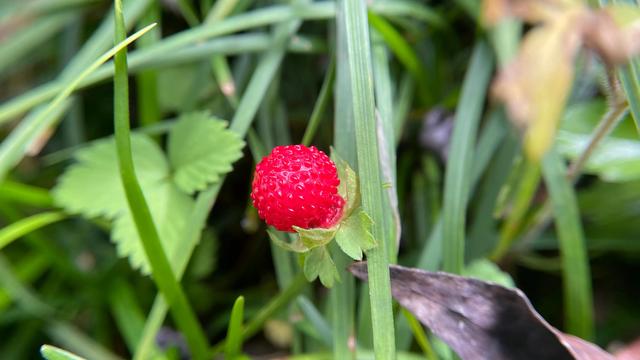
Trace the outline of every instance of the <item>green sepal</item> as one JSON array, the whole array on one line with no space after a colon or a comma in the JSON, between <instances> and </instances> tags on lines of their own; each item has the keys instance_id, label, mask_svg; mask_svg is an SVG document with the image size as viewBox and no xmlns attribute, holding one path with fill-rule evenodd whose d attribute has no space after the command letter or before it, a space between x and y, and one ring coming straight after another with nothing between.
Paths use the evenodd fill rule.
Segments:
<instances>
[{"instance_id":1,"label":"green sepal","mask_svg":"<svg viewBox=\"0 0 640 360\"><path fill-rule=\"evenodd\" d=\"M353 211L351 215L342 221L336 235L336 241L342 251L354 260L362 260L363 252L375 247L377 244L371 232L373 222L370 216L361 208L359 207Z\"/></svg>"},{"instance_id":2,"label":"green sepal","mask_svg":"<svg viewBox=\"0 0 640 360\"><path fill-rule=\"evenodd\" d=\"M331 148L331 158L336 165L340 182L338 189L339 196L342 196L345 201L345 206L342 217L345 219L350 216L353 211L360 205L360 198L359 185L356 173L349 165L346 161L341 158L333 148Z\"/></svg>"},{"instance_id":3,"label":"green sepal","mask_svg":"<svg viewBox=\"0 0 640 360\"><path fill-rule=\"evenodd\" d=\"M295 239L295 241L290 243L280 239L279 234L275 232L275 231L271 229L267 229L267 232L272 242L276 245L284 249L285 250L294 252L299 253L303 253L309 251L309 249L302 242L299 237Z\"/></svg>"},{"instance_id":4,"label":"green sepal","mask_svg":"<svg viewBox=\"0 0 640 360\"><path fill-rule=\"evenodd\" d=\"M334 238L337 231L339 226L337 226L330 228L317 228L305 229L295 226L291 227L297 232L300 242L309 250L326 245Z\"/></svg>"},{"instance_id":5,"label":"green sepal","mask_svg":"<svg viewBox=\"0 0 640 360\"><path fill-rule=\"evenodd\" d=\"M319 277L322 284L327 288L331 288L336 280L340 282L340 277L336 267L326 247L322 246L313 249L306 254L305 253L303 270L304 274L308 281L312 281Z\"/></svg>"}]
</instances>

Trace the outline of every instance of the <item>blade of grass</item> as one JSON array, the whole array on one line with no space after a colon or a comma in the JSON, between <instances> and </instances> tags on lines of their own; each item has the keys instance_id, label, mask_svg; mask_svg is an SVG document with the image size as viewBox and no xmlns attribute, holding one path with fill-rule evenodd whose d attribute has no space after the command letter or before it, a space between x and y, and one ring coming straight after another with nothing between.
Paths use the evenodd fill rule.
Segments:
<instances>
[{"instance_id":1,"label":"blade of grass","mask_svg":"<svg viewBox=\"0 0 640 360\"><path fill-rule=\"evenodd\" d=\"M274 34L273 42L261 59L244 93L229 128L244 137L248 130L258 110L260 103L282 60L286 47L287 41L297 30L300 24L296 20L282 24ZM180 248L180 252L173 254L172 261L176 262L178 271L176 277L181 278L195 247L224 180L220 181L198 195L191 217L192 224L187 229L186 240L184 246ZM147 359L152 354L155 335L160 327L167 312L167 306L162 297L157 297L147 320L142 338L134 355L134 359ZM251 333L246 329L253 329L248 326L252 325L251 321L245 330L245 339ZM290 287L297 283L293 282Z\"/></svg>"},{"instance_id":2,"label":"blade of grass","mask_svg":"<svg viewBox=\"0 0 640 360\"><path fill-rule=\"evenodd\" d=\"M177 52L183 47L190 45L198 45L207 39L254 28L282 22L290 19L307 20L325 20L334 17L336 13L335 4L331 2L320 2L309 4L299 4L295 6L277 5L234 16L209 26L201 26L188 30L167 38L152 47L135 53L137 64L143 64L167 57ZM0 105L0 124L4 123L55 96L64 86L64 82L57 80L37 87ZM385 14L385 11L400 15L420 17L411 6L401 7L399 11L393 12L391 7L385 6L380 9L379 14ZM109 78L112 73L111 69L105 68L104 72L92 79L92 83ZM412 2L401 0L396 0L390 3L407 4ZM131 3L138 4L151 0L136 0ZM132 55L132 65L134 60Z\"/></svg>"},{"instance_id":3,"label":"blade of grass","mask_svg":"<svg viewBox=\"0 0 640 360\"><path fill-rule=\"evenodd\" d=\"M116 324L129 350L133 352L140 339L144 325L144 315L136 297L136 295L131 285L121 279L117 279L110 288L109 295L109 303L110 309Z\"/></svg>"},{"instance_id":4,"label":"blade of grass","mask_svg":"<svg viewBox=\"0 0 640 360\"><path fill-rule=\"evenodd\" d=\"M7 180L0 184L0 198L4 201L10 201L26 205L43 208L49 207L53 206L53 200L47 189L37 187L17 182Z\"/></svg>"},{"instance_id":5,"label":"blade of grass","mask_svg":"<svg viewBox=\"0 0 640 360\"><path fill-rule=\"evenodd\" d=\"M346 32L345 14L340 5L336 14L334 55L335 61L335 83L333 87L334 99L334 138L333 143L337 153L357 172L357 157L355 141L355 125L352 119L353 110L350 103L351 95L351 84L349 68ZM330 247L331 255L337 267L341 282L336 283L329 293L329 302L332 328L333 358L338 359L356 359L355 349L349 346L350 342L355 339L355 306L356 300L355 279L347 270L347 266L352 260L345 255L334 242ZM357 332L360 338L358 341L362 344L364 332ZM369 312L365 318L370 319ZM364 329L370 332L370 327Z\"/></svg>"},{"instance_id":6,"label":"blade of grass","mask_svg":"<svg viewBox=\"0 0 640 360\"><path fill-rule=\"evenodd\" d=\"M208 346L206 337L181 287L177 281L163 248L149 209L135 172L131 150L128 92L128 80L126 56L126 50L121 50L115 53L114 98L114 124L117 155L121 179L129 208L133 217L135 225L151 268L152 278L167 301L172 312L174 319L188 342L193 358L198 359L206 359ZM117 42L125 39L126 33L121 0L116 0L114 5L115 17L115 38Z\"/></svg>"},{"instance_id":7,"label":"blade of grass","mask_svg":"<svg viewBox=\"0 0 640 360\"><path fill-rule=\"evenodd\" d=\"M139 72L136 78L137 90L137 99L140 125L147 126L157 123L161 118L161 114L158 96L158 88L157 71L151 69ZM161 38L161 26L159 25L148 33L145 37L141 38L137 45L138 49L142 49L150 47L159 42ZM150 5L147 11L142 17L140 23L142 24L155 23L160 24L160 6L158 2L154 0Z\"/></svg>"},{"instance_id":8,"label":"blade of grass","mask_svg":"<svg viewBox=\"0 0 640 360\"><path fill-rule=\"evenodd\" d=\"M223 95L227 98L232 107L237 107L238 100L237 98L235 81L234 80L226 58L220 55L215 55L211 60L211 65L214 76ZM230 14L236 6L239 0L222 0L220 1L216 1L215 5L205 19L205 24L211 24L222 20Z\"/></svg>"},{"instance_id":9,"label":"blade of grass","mask_svg":"<svg viewBox=\"0 0 640 360\"><path fill-rule=\"evenodd\" d=\"M244 298L243 296L239 296L234 303L231 313L225 344L225 359L235 359L239 354L240 356L242 350L243 334Z\"/></svg>"},{"instance_id":10,"label":"blade of grass","mask_svg":"<svg viewBox=\"0 0 640 360\"><path fill-rule=\"evenodd\" d=\"M396 145L400 142L405 125L407 121L409 111L413 101L415 87L415 83L412 76L408 73L405 73L400 81L399 89L397 90L398 94L393 107L394 109L394 116L393 120L394 128L394 137Z\"/></svg>"},{"instance_id":11,"label":"blade of grass","mask_svg":"<svg viewBox=\"0 0 640 360\"><path fill-rule=\"evenodd\" d=\"M364 2L357 0L346 0L341 3L345 17L349 70L351 77L353 120L355 124L356 150L358 161L358 170L363 209L370 215L374 222L372 232L373 236L378 242L378 246L367 252L370 294L371 312L373 331L374 351L378 359L395 359L395 341L392 302L390 286L388 252L389 246L383 225L383 186L381 178L379 148L376 122L372 62L366 8Z\"/></svg>"},{"instance_id":12,"label":"blade of grass","mask_svg":"<svg viewBox=\"0 0 640 360\"><path fill-rule=\"evenodd\" d=\"M310 145L321 122L324 116L325 111L330 101L335 80L335 58L332 58L327 70L321 89L313 109L303 136L301 143L307 146Z\"/></svg>"},{"instance_id":13,"label":"blade of grass","mask_svg":"<svg viewBox=\"0 0 640 360\"><path fill-rule=\"evenodd\" d=\"M24 284L31 284L46 272L51 267L51 263L47 255L34 251L22 260L15 267L14 272L17 279ZM3 287L0 291L0 312L5 312L13 300L8 292Z\"/></svg>"},{"instance_id":14,"label":"blade of grass","mask_svg":"<svg viewBox=\"0 0 640 360\"><path fill-rule=\"evenodd\" d=\"M398 60L413 76L417 85L418 96L423 106L428 106L433 103L433 99L429 94L423 67L418 57L402 35L388 22L380 16L375 14L372 10L368 10L368 18L371 25L380 35L389 48L398 59Z\"/></svg>"},{"instance_id":15,"label":"blade of grass","mask_svg":"<svg viewBox=\"0 0 640 360\"><path fill-rule=\"evenodd\" d=\"M464 266L464 261L466 210L470 188L470 177L473 165L472 160L474 144L479 121L481 117L486 92L493 66L493 61L490 49L484 42L478 42L473 51L468 72L465 77L462 90L461 98L457 107L451 144L451 151L447 163L445 177L442 237L447 240L443 243L443 269L448 272L460 274Z\"/></svg>"},{"instance_id":16,"label":"blade of grass","mask_svg":"<svg viewBox=\"0 0 640 360\"><path fill-rule=\"evenodd\" d=\"M15 222L10 225L0 229L0 250L14 241L29 233L46 226L63 220L67 217L64 213L57 212L49 212L41 213L24 218L19 221Z\"/></svg>"},{"instance_id":17,"label":"blade of grass","mask_svg":"<svg viewBox=\"0 0 640 360\"><path fill-rule=\"evenodd\" d=\"M558 235L563 267L564 302L565 316L565 327L568 332L588 340L593 339L594 332L593 317L593 305L589 262L585 246L584 236L580 220L576 197L571 183L566 176L566 169L560 156L552 148L542 160L542 173L550 195L555 219L556 230Z\"/></svg>"},{"instance_id":18,"label":"blade of grass","mask_svg":"<svg viewBox=\"0 0 640 360\"><path fill-rule=\"evenodd\" d=\"M14 301L32 316L39 318L45 319L46 323L43 330L51 338L62 345L83 356L97 360L119 360L120 358L116 356L99 344L71 325L61 321L56 320L54 316L54 309L35 295L32 290L26 286L16 277L10 264L4 256L0 253L0 283Z\"/></svg>"},{"instance_id":19,"label":"blade of grass","mask_svg":"<svg viewBox=\"0 0 640 360\"><path fill-rule=\"evenodd\" d=\"M196 12L190 0L177 0L177 4L180 11L183 17L191 27L198 25L199 21L198 16L197 18Z\"/></svg>"},{"instance_id":20,"label":"blade of grass","mask_svg":"<svg viewBox=\"0 0 640 360\"><path fill-rule=\"evenodd\" d=\"M402 307L401 312L407 319L413 332L414 336L426 359L431 360L436 360L439 358L433 350L426 334L420 323L416 319L410 312L403 308Z\"/></svg>"},{"instance_id":21,"label":"blade of grass","mask_svg":"<svg viewBox=\"0 0 640 360\"><path fill-rule=\"evenodd\" d=\"M30 60L24 58L28 55L34 54L33 50L48 41L57 34L68 24L75 19L78 14L75 12L66 12L47 16L41 19L38 19L18 33L9 37L0 43L0 78L4 77L18 62L24 61L28 62Z\"/></svg>"},{"instance_id":22,"label":"blade of grass","mask_svg":"<svg viewBox=\"0 0 640 360\"><path fill-rule=\"evenodd\" d=\"M286 306L298 296L303 291L307 284L307 281L303 274L299 273L293 280L289 286L282 291L261 309L247 324L244 328L242 336L244 339L248 339L255 335L263 327L265 322L272 317ZM222 341L212 347L211 352L214 355L219 353L225 348L225 341Z\"/></svg>"},{"instance_id":23,"label":"blade of grass","mask_svg":"<svg viewBox=\"0 0 640 360\"><path fill-rule=\"evenodd\" d=\"M69 352L65 350L49 345L44 345L40 348L40 352L43 357L48 360L85 360L84 358L80 357Z\"/></svg>"},{"instance_id":24,"label":"blade of grass","mask_svg":"<svg viewBox=\"0 0 640 360\"><path fill-rule=\"evenodd\" d=\"M393 122L393 106L392 83L390 74L388 54L384 41L378 32L374 29L371 34L372 48L372 69L375 80L374 85L375 102L377 111L376 122L376 133L378 142L381 174L384 190L382 209L383 228L387 238L383 241L388 245L387 253L389 257L389 262L396 263L401 230L398 209L396 178L396 146L394 142L394 136L389 136L394 133Z\"/></svg>"},{"instance_id":25,"label":"blade of grass","mask_svg":"<svg viewBox=\"0 0 640 360\"><path fill-rule=\"evenodd\" d=\"M501 229L499 241L490 258L494 261L501 259L506 253L515 239L526 215L530 208L541 178L540 169L538 165L526 160L523 172L520 178L511 210Z\"/></svg>"},{"instance_id":26,"label":"blade of grass","mask_svg":"<svg viewBox=\"0 0 640 360\"><path fill-rule=\"evenodd\" d=\"M474 259L487 257L495 247L497 242L497 220L494 214L500 197L501 191L508 183L513 166L515 156L520 150L520 140L513 134L508 134L503 140L492 160L484 171L485 175L482 180L477 186L476 195L473 208L473 221L470 227L469 234L469 240L466 245L465 257L468 263Z\"/></svg>"},{"instance_id":27,"label":"blade of grass","mask_svg":"<svg viewBox=\"0 0 640 360\"><path fill-rule=\"evenodd\" d=\"M118 51L124 48L151 29L155 25L150 25L139 31L115 45L112 49L105 53L67 84L49 104L42 110L34 114L32 121L25 121L4 140L0 146L0 181L4 179L11 168L19 162L26 150L26 147L42 129L46 127L48 119L53 119L57 118L56 114L60 115L61 110L67 102L66 101L69 96L85 78L110 58Z\"/></svg>"},{"instance_id":28,"label":"blade of grass","mask_svg":"<svg viewBox=\"0 0 640 360\"><path fill-rule=\"evenodd\" d=\"M302 295L297 298L296 303L299 307L304 316L313 326L322 342L331 348L333 345L333 337L331 329L328 323L320 312L306 296Z\"/></svg>"}]
</instances>

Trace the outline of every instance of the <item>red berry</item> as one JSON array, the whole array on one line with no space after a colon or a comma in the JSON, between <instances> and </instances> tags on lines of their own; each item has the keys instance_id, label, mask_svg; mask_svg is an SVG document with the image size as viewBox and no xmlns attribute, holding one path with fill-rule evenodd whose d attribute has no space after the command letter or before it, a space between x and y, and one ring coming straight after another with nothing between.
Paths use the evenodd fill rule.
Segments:
<instances>
[{"instance_id":1,"label":"red berry","mask_svg":"<svg viewBox=\"0 0 640 360\"><path fill-rule=\"evenodd\" d=\"M251 197L260 217L268 224L281 231L294 232L291 226L297 226L303 228L328 228L336 224L342 215L345 200L338 194L338 187L340 183L335 165L325 153L312 146L308 147L302 145L276 146L269 155L264 158L257 164L252 185Z\"/></svg>"}]
</instances>

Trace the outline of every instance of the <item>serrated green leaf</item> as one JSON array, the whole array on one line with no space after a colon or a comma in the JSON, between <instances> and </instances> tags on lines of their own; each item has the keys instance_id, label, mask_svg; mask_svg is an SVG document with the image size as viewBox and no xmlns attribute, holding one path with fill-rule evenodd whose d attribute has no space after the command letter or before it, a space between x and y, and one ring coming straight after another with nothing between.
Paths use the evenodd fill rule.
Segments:
<instances>
[{"instance_id":1,"label":"serrated green leaf","mask_svg":"<svg viewBox=\"0 0 640 360\"><path fill-rule=\"evenodd\" d=\"M75 157L78 162L70 167L62 176L53 191L55 203L70 212L90 218L101 216L113 221L111 237L117 248L118 255L128 258L133 268L140 269L142 273L149 274L150 268L128 208L117 165L115 144L112 138L97 141L94 145L77 152ZM133 158L138 178L151 211L155 223L158 228L165 251L171 257L180 245L181 236L188 222L188 217L193 206L193 199L183 192L170 180L168 163L158 145L148 137L143 135L131 136Z\"/></svg>"},{"instance_id":2,"label":"serrated green leaf","mask_svg":"<svg viewBox=\"0 0 640 360\"><path fill-rule=\"evenodd\" d=\"M293 225L293 229L298 233L300 240L304 246L308 249L312 249L323 246L329 243L335 236L338 227L326 228L318 228L304 229Z\"/></svg>"},{"instance_id":3,"label":"serrated green leaf","mask_svg":"<svg viewBox=\"0 0 640 360\"><path fill-rule=\"evenodd\" d=\"M69 167L59 179L53 193L55 203L71 213L83 215L90 218L102 216L112 220L127 208L123 187L120 179L116 156L116 150L113 138L108 138L96 142L92 145L76 152L74 157L78 162ZM150 187L167 178L169 173L169 168L161 149L149 138L143 135L133 135L131 138L134 164L136 168L136 173L143 189Z\"/></svg>"},{"instance_id":4,"label":"serrated green leaf","mask_svg":"<svg viewBox=\"0 0 640 360\"><path fill-rule=\"evenodd\" d=\"M324 286L329 288L333 286L335 280L340 280L336 267L327 250L324 246L320 247L317 247L311 250L306 256L304 260L303 272L308 281L312 281L319 277L321 282Z\"/></svg>"},{"instance_id":5,"label":"serrated green leaf","mask_svg":"<svg viewBox=\"0 0 640 360\"><path fill-rule=\"evenodd\" d=\"M44 345L40 348L40 352L43 357L48 360L84 360L84 358L71 353L65 350L49 345Z\"/></svg>"},{"instance_id":6,"label":"serrated green leaf","mask_svg":"<svg viewBox=\"0 0 640 360\"><path fill-rule=\"evenodd\" d=\"M300 253L304 253L310 250L302 243L298 237L295 242L290 243L282 240L279 237L272 229L267 229L267 232L271 240L278 246L286 250L295 252Z\"/></svg>"},{"instance_id":7,"label":"serrated green leaf","mask_svg":"<svg viewBox=\"0 0 640 360\"><path fill-rule=\"evenodd\" d=\"M347 218L343 220L336 234L336 241L344 253L356 260L361 260L363 251L369 250L377 245L371 231L373 223L372 219L360 208L358 208Z\"/></svg>"},{"instance_id":8,"label":"serrated green leaf","mask_svg":"<svg viewBox=\"0 0 640 360\"><path fill-rule=\"evenodd\" d=\"M143 189L145 196L149 205L152 217L160 235L160 239L174 271L177 271L174 264L178 263L172 259L173 254L177 253L177 248L182 246L181 240L189 221L189 217L195 203L192 198L178 189L176 185L167 180L155 186ZM128 258L131 265L134 269L138 269L144 274L149 275L151 269L131 215L127 208L124 216L120 216L114 221L111 236L112 240L116 245L119 256Z\"/></svg>"},{"instance_id":9,"label":"serrated green leaf","mask_svg":"<svg viewBox=\"0 0 640 360\"><path fill-rule=\"evenodd\" d=\"M169 137L168 150L170 162L174 172L173 180L179 188L190 194L196 191L201 191L205 189L211 184L219 181L220 177L232 170L232 164L242 156L243 141L236 133L226 129L227 123L213 117L205 112L195 112L182 115L171 131Z\"/></svg>"}]
</instances>

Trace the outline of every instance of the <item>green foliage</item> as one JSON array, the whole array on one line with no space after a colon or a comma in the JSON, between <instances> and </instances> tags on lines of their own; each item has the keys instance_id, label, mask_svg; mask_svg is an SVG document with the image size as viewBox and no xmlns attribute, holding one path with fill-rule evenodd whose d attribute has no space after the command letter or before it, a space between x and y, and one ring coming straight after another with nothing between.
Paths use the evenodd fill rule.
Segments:
<instances>
[{"instance_id":1,"label":"green foliage","mask_svg":"<svg viewBox=\"0 0 640 360\"><path fill-rule=\"evenodd\" d=\"M185 114L174 126L169 135L169 162L156 142L145 135L132 135L132 151L136 172L155 223L158 228L163 246L167 254L175 254L182 245L181 239L187 228L195 202L189 195L219 180L220 176L232 170L231 164L241 156L242 141L233 133L225 129L224 122L201 113ZM70 212L90 218L101 217L113 221L112 238L117 247L119 256L128 258L131 266L146 274L150 274L150 268L127 205L122 184L118 176L119 170L116 158L116 150L113 138L98 141L86 148L78 150L75 155L76 162L63 174L53 192L56 203Z\"/></svg>"},{"instance_id":2,"label":"green foliage","mask_svg":"<svg viewBox=\"0 0 640 360\"><path fill-rule=\"evenodd\" d=\"M339 230L336 234L336 241L344 253L355 260L361 260L363 252L371 249L376 246L376 242L371 232L373 222L369 215L360 208L352 212L350 216L343 220L340 226Z\"/></svg>"},{"instance_id":3,"label":"green foliage","mask_svg":"<svg viewBox=\"0 0 640 360\"><path fill-rule=\"evenodd\" d=\"M49 345L43 345L40 350L42 356L47 360L84 360L84 358L80 357L62 349Z\"/></svg>"},{"instance_id":4,"label":"green foliage","mask_svg":"<svg viewBox=\"0 0 640 360\"><path fill-rule=\"evenodd\" d=\"M190 113L182 116L174 126L170 134L168 148L169 157L173 172L173 180L180 189L188 194L206 189L211 184L220 180L221 176L233 170L231 164L241 157L244 143L236 133L225 131L226 123L220 120L213 119L206 113Z\"/></svg>"},{"instance_id":5,"label":"green foliage","mask_svg":"<svg viewBox=\"0 0 640 360\"><path fill-rule=\"evenodd\" d=\"M335 281L340 279L334 263L326 247L322 246L310 250L304 258L304 263L303 268L304 274L307 280L311 281L319 277L322 284L327 287L332 287Z\"/></svg>"},{"instance_id":6,"label":"green foliage","mask_svg":"<svg viewBox=\"0 0 640 360\"><path fill-rule=\"evenodd\" d=\"M583 166L586 173L599 175L603 180L610 182L622 182L640 179L640 141L633 135L635 131L633 122L630 116L624 116L618 125L607 138L601 141ZM558 151L570 159L575 160L580 156L587 146L591 139L591 134L606 111L606 104L601 100L576 104L568 108L557 136Z\"/></svg>"},{"instance_id":7,"label":"green foliage","mask_svg":"<svg viewBox=\"0 0 640 360\"><path fill-rule=\"evenodd\" d=\"M157 345L159 329L174 327L195 350L191 357L247 359L241 351L262 356L252 340L272 319L290 320L285 329L291 346L277 351L293 359L419 358L420 348L427 358L454 359L453 353L408 313L393 311L385 270L389 261L433 271L446 270L523 289L549 323L566 324L562 330L591 336L592 316L604 310L593 298L606 298L606 317L599 317L595 337L601 347L635 336L638 309L633 275L639 252L640 173L638 127L640 116L640 59L613 65L592 54L596 46L562 62L567 43L559 37L554 48L543 42L527 49L529 62L515 78L540 73L539 65L570 64L575 81L532 76L545 99L560 87L570 93L557 136L536 138L533 145L552 142L557 153L543 165L513 161L523 157L523 128L497 103L487 85L518 56L524 37L535 34L519 13L492 26L483 21L484 1L458 0L444 6L412 0L376 1L181 0L170 17L165 6L151 0L98 1L94 0L0 1L0 81L0 283L1 335L0 359L34 358L42 342L55 344L76 354L45 344L40 352L47 360L172 358L178 354ZM255 161L275 144L304 143L324 149L335 148L345 160L332 153L341 181L339 192L347 202L340 223L330 229L297 229L297 234L265 230L248 198L253 162L239 161L247 134ZM600 1L617 25L637 28L638 2ZM347 270L353 259L369 261L371 286L358 283ZM106 90L114 80L119 151L113 140L113 100ZM438 150L422 146L421 133L442 134ZM126 56L120 51L116 64L105 61L152 28ZM117 162L131 154L128 174L122 174ZM115 28L118 42L135 29L143 29L112 49ZM108 231L115 246L103 241L100 230ZM402 230L402 247L395 247L396 230ZM610 113L617 114L607 128L602 120ZM549 106L524 107L520 110L545 111ZM205 338L222 340L208 350ZM128 149L129 125L137 127ZM429 120L443 109L435 126ZM74 155L67 169L60 165ZM128 183L128 201L121 177ZM519 91L507 91L517 101ZM490 69L495 57L499 70Z\"/></svg>"},{"instance_id":8,"label":"green foliage","mask_svg":"<svg viewBox=\"0 0 640 360\"><path fill-rule=\"evenodd\" d=\"M482 280L493 282L506 287L515 287L514 281L509 274L503 271L494 263L485 259L478 259L467 265L463 271L462 275Z\"/></svg>"}]
</instances>

